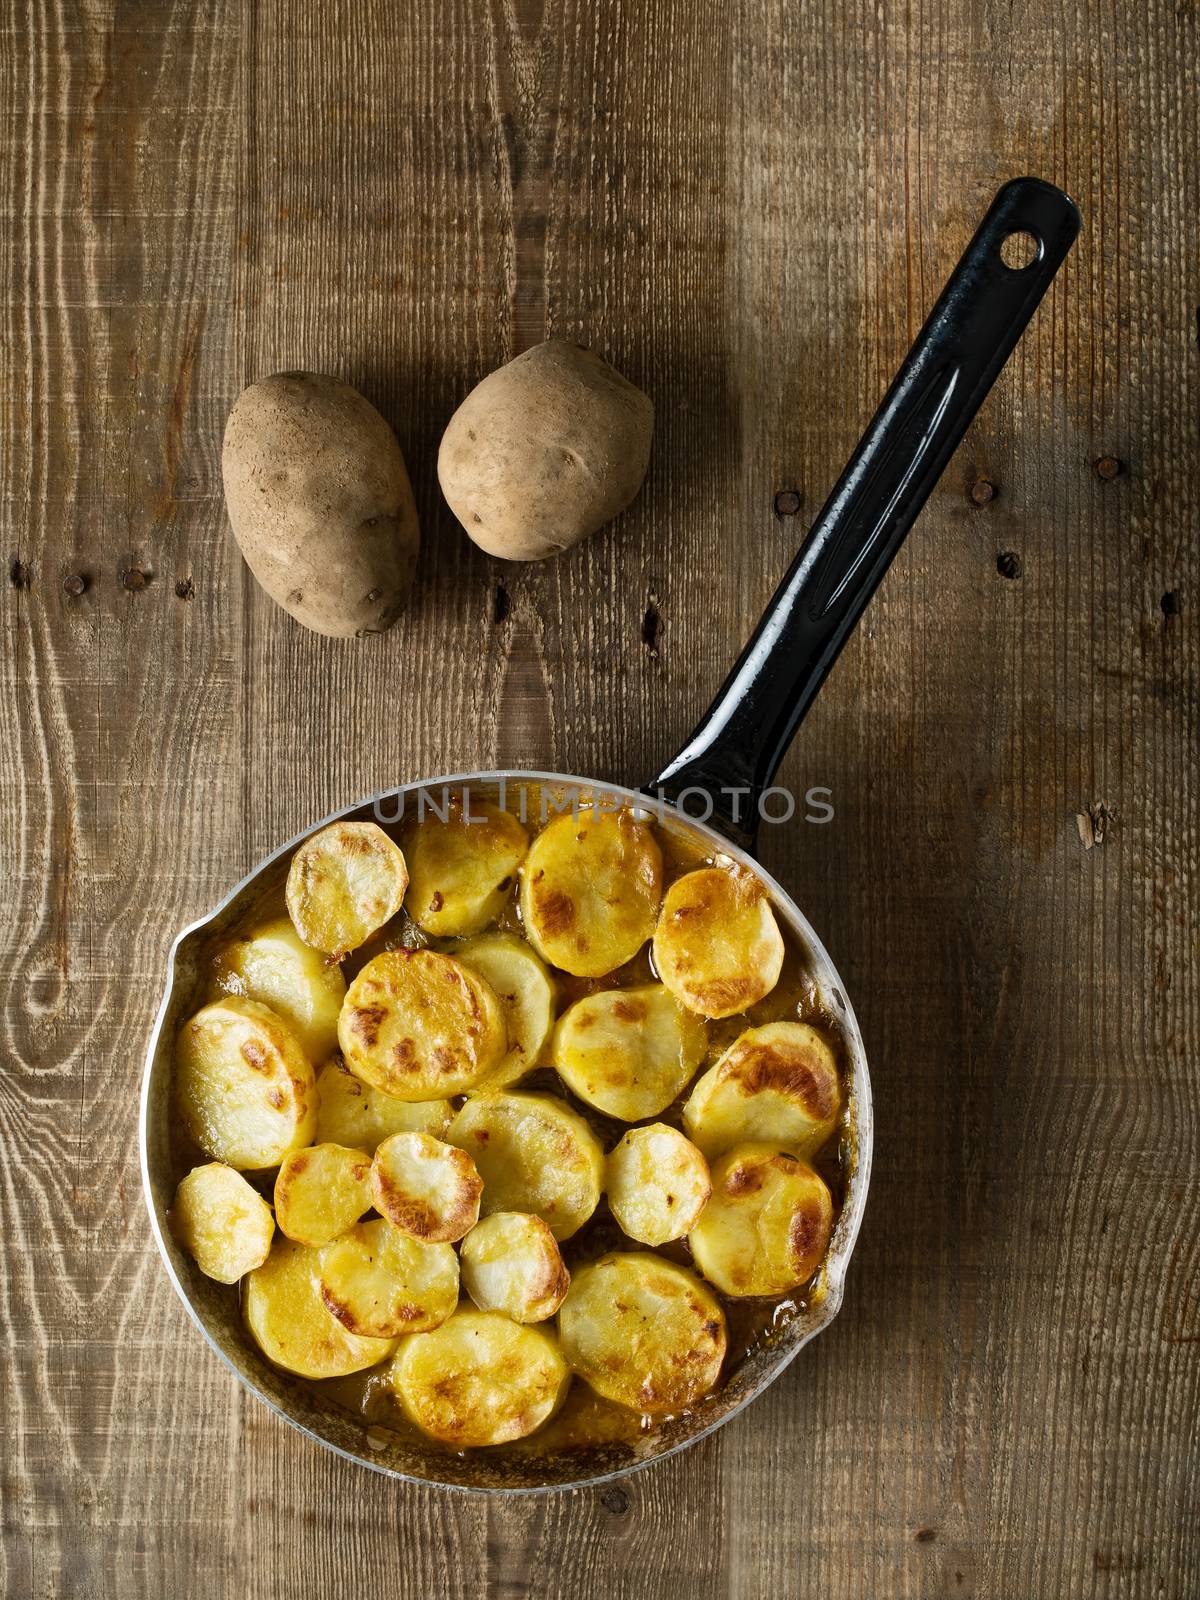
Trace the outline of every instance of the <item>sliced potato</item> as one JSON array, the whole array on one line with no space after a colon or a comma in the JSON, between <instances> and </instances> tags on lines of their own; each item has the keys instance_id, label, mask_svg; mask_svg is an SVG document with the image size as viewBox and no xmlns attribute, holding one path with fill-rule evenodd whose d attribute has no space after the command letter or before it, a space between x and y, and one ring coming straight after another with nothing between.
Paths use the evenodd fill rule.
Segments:
<instances>
[{"instance_id":1,"label":"sliced potato","mask_svg":"<svg viewBox=\"0 0 1200 1600\"><path fill-rule=\"evenodd\" d=\"M486 1216L501 1211L523 1211L542 1217L558 1241L571 1237L595 1210L601 1192L604 1159L601 1144L582 1117L556 1096L522 1092L492 1092L471 1097L456 1115L446 1138L472 1156L484 1182L481 1213Z\"/></svg>"},{"instance_id":2,"label":"sliced potato","mask_svg":"<svg viewBox=\"0 0 1200 1600\"><path fill-rule=\"evenodd\" d=\"M712 1170L713 1193L688 1239L698 1269L719 1289L729 1296L772 1296L805 1285L821 1263L829 1244L833 1216L832 1197L824 1181L812 1167L770 1144L752 1143L735 1147L718 1160Z\"/></svg>"},{"instance_id":3,"label":"sliced potato","mask_svg":"<svg viewBox=\"0 0 1200 1600\"><path fill-rule=\"evenodd\" d=\"M460 1248L460 1265L463 1285L479 1310L501 1311L518 1323L532 1323L547 1319L558 1310L571 1282L551 1228L539 1217L527 1213L497 1212L479 1222L466 1236Z\"/></svg>"},{"instance_id":4,"label":"sliced potato","mask_svg":"<svg viewBox=\"0 0 1200 1600\"><path fill-rule=\"evenodd\" d=\"M562 1015L555 1030L552 1049L553 1065L569 1087L588 1104L624 1121L634 1121L661 1113L689 1083L703 1057L708 1037L704 1021L683 1007L662 985L652 984L636 988L599 992L580 999Z\"/></svg>"},{"instance_id":5,"label":"sliced potato","mask_svg":"<svg viewBox=\"0 0 1200 1600\"><path fill-rule=\"evenodd\" d=\"M528 833L515 817L491 803L470 797L468 804L457 798L450 800L445 821L433 813L407 827L402 838L410 876L406 904L410 917L428 932L437 936L468 936L479 932L500 915L512 885L513 877L528 848Z\"/></svg>"},{"instance_id":6,"label":"sliced potato","mask_svg":"<svg viewBox=\"0 0 1200 1600\"><path fill-rule=\"evenodd\" d=\"M520 871L520 910L527 937L541 956L553 966L578 976L603 976L631 959L653 933L662 890L662 854L650 826L627 809L616 811L586 808L554 818L535 838Z\"/></svg>"},{"instance_id":7,"label":"sliced potato","mask_svg":"<svg viewBox=\"0 0 1200 1600\"><path fill-rule=\"evenodd\" d=\"M458 959L482 975L500 999L506 1015L509 1038L509 1051L481 1088L505 1088L517 1082L536 1066L554 1022L555 994L554 983L541 960L524 940L512 934L498 932L480 935L464 943L456 952Z\"/></svg>"},{"instance_id":8,"label":"sliced potato","mask_svg":"<svg viewBox=\"0 0 1200 1600\"><path fill-rule=\"evenodd\" d=\"M359 1223L321 1251L320 1292L324 1305L341 1326L357 1335L381 1339L434 1328L452 1314L459 1298L459 1269L457 1256L450 1244L420 1242L381 1218Z\"/></svg>"},{"instance_id":9,"label":"sliced potato","mask_svg":"<svg viewBox=\"0 0 1200 1600\"><path fill-rule=\"evenodd\" d=\"M429 1242L453 1242L462 1238L478 1221L483 1183L472 1158L463 1150L424 1133L394 1134L377 1148L369 1175L374 1206L390 1223L415 1238Z\"/></svg>"},{"instance_id":10,"label":"sliced potato","mask_svg":"<svg viewBox=\"0 0 1200 1600\"><path fill-rule=\"evenodd\" d=\"M355 1224L371 1206L371 1158L366 1152L333 1143L323 1143L289 1154L281 1164L274 1188L275 1214L280 1230L295 1242L317 1247L327 1244Z\"/></svg>"},{"instance_id":11,"label":"sliced potato","mask_svg":"<svg viewBox=\"0 0 1200 1600\"><path fill-rule=\"evenodd\" d=\"M330 1060L317 1077L318 1109L316 1139L320 1142L340 1143L372 1153L383 1139L400 1132L424 1132L439 1138L444 1134L454 1116L454 1106L448 1098L413 1103L401 1101L364 1082L348 1070L339 1055Z\"/></svg>"},{"instance_id":12,"label":"sliced potato","mask_svg":"<svg viewBox=\"0 0 1200 1600\"><path fill-rule=\"evenodd\" d=\"M570 1375L555 1340L543 1330L519 1325L500 1313L463 1308L435 1330L406 1339L388 1371L391 1385L406 1415L424 1433L458 1449L499 1444L527 1437L551 1418L565 1396Z\"/></svg>"},{"instance_id":13,"label":"sliced potato","mask_svg":"<svg viewBox=\"0 0 1200 1600\"><path fill-rule=\"evenodd\" d=\"M709 1393L717 1383L726 1348L726 1329L723 1309L706 1285L688 1271L650 1252L615 1252L577 1270L558 1316L562 1352L571 1366L599 1395L647 1414L679 1412Z\"/></svg>"},{"instance_id":14,"label":"sliced potato","mask_svg":"<svg viewBox=\"0 0 1200 1600\"><path fill-rule=\"evenodd\" d=\"M278 1164L286 1154L311 1142L317 1124L314 1069L294 1033L274 1011L254 1000L233 996L206 1005L184 1025L177 1038L175 1087L179 1112L189 1132L205 1153L239 1170L260 1169Z\"/></svg>"},{"instance_id":15,"label":"sliced potato","mask_svg":"<svg viewBox=\"0 0 1200 1600\"><path fill-rule=\"evenodd\" d=\"M776 986L782 968L784 945L765 887L751 871L741 868L704 868L685 874L669 887L654 935L653 952L656 969L664 984L689 1009L707 1017L720 1018L738 1014L764 998Z\"/></svg>"},{"instance_id":16,"label":"sliced potato","mask_svg":"<svg viewBox=\"0 0 1200 1600\"><path fill-rule=\"evenodd\" d=\"M243 995L269 1006L290 1026L313 1064L325 1061L337 1043L337 1019L347 986L339 967L301 940L287 916L265 923L244 936L233 939L219 951L214 966L213 995Z\"/></svg>"},{"instance_id":17,"label":"sliced potato","mask_svg":"<svg viewBox=\"0 0 1200 1600\"><path fill-rule=\"evenodd\" d=\"M509 1046L504 1008L488 983L478 973L451 956L424 949L387 951L367 963L351 984L339 1019L339 1039L346 1064L355 1074L382 1091L409 1102L459 1094L478 1085L498 1067Z\"/></svg>"},{"instance_id":18,"label":"sliced potato","mask_svg":"<svg viewBox=\"0 0 1200 1600\"><path fill-rule=\"evenodd\" d=\"M810 1155L820 1149L834 1131L842 1101L836 1061L828 1042L808 1024L782 1021L746 1030L698 1081L683 1109L683 1123L691 1139L710 1159L739 1143L765 1141L795 1155Z\"/></svg>"},{"instance_id":19,"label":"sliced potato","mask_svg":"<svg viewBox=\"0 0 1200 1600\"><path fill-rule=\"evenodd\" d=\"M318 831L298 848L291 861L286 888L287 908L299 937L309 946L338 958L356 948L400 910L409 879L403 852L374 822L336 822Z\"/></svg>"},{"instance_id":20,"label":"sliced potato","mask_svg":"<svg viewBox=\"0 0 1200 1600\"><path fill-rule=\"evenodd\" d=\"M695 1225L711 1194L710 1172L704 1156L681 1132L665 1124L657 1123L628 1130L606 1160L606 1189L613 1216L627 1237L655 1247L683 1236Z\"/></svg>"},{"instance_id":21,"label":"sliced potato","mask_svg":"<svg viewBox=\"0 0 1200 1600\"><path fill-rule=\"evenodd\" d=\"M247 1276L243 1293L243 1312L249 1330L266 1357L279 1367L308 1379L338 1378L373 1366L395 1352L396 1339L361 1338L344 1328L330 1313L322 1299L319 1276L320 1252L277 1236L266 1262Z\"/></svg>"},{"instance_id":22,"label":"sliced potato","mask_svg":"<svg viewBox=\"0 0 1200 1600\"><path fill-rule=\"evenodd\" d=\"M169 1220L171 1229L181 1245L191 1254L202 1272L218 1282L232 1284L267 1259L275 1226L270 1207L242 1175L223 1163L211 1163L196 1167L179 1183Z\"/></svg>"}]
</instances>

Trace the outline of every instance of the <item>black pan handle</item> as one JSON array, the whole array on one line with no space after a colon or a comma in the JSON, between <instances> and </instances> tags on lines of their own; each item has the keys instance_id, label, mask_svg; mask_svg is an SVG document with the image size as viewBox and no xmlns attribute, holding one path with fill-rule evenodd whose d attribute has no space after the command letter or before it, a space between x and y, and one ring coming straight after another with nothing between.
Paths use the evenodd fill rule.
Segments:
<instances>
[{"instance_id":1,"label":"black pan handle","mask_svg":"<svg viewBox=\"0 0 1200 1600\"><path fill-rule=\"evenodd\" d=\"M821 684L1078 235L1082 219L1073 201L1050 183L1027 177L1011 181L999 191L752 637L690 740L646 789L712 821L741 841L752 841L759 815L759 802Z\"/></svg>"}]
</instances>

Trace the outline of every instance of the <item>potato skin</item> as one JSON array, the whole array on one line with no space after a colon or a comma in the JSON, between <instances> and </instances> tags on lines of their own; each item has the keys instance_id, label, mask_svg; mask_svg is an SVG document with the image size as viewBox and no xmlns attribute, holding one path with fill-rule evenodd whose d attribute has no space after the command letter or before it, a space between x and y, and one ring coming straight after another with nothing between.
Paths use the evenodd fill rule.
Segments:
<instances>
[{"instance_id":1,"label":"potato skin","mask_svg":"<svg viewBox=\"0 0 1200 1600\"><path fill-rule=\"evenodd\" d=\"M376 409L351 386L332 377L308 372L283 372L263 378L242 391L226 423L222 459L226 504L236 542L258 583L294 619L316 633L334 637L353 637L385 631L397 618L413 577L419 545L418 519L405 462L394 433Z\"/></svg>"},{"instance_id":2,"label":"potato skin","mask_svg":"<svg viewBox=\"0 0 1200 1600\"><path fill-rule=\"evenodd\" d=\"M484 378L460 405L447 427L439 449L438 474L445 499L471 539L489 554L510 560L540 560L571 548L621 512L637 495L648 466L654 414L652 401L599 356L579 345L552 339L532 348Z\"/></svg>"}]
</instances>

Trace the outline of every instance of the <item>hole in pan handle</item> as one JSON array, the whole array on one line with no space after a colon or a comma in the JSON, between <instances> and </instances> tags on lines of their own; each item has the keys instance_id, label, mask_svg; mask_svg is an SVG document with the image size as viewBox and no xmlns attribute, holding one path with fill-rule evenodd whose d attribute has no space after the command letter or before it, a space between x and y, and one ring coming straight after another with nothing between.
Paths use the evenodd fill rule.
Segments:
<instances>
[{"instance_id":1,"label":"hole in pan handle","mask_svg":"<svg viewBox=\"0 0 1200 1600\"><path fill-rule=\"evenodd\" d=\"M712 800L711 820L743 844L753 842L760 794L768 785L816 693L1080 231L1080 213L1071 198L1047 182L1025 176L1002 186L936 303L891 387L749 641L708 711L681 751L646 788L698 813L701 808L688 790Z\"/></svg>"}]
</instances>

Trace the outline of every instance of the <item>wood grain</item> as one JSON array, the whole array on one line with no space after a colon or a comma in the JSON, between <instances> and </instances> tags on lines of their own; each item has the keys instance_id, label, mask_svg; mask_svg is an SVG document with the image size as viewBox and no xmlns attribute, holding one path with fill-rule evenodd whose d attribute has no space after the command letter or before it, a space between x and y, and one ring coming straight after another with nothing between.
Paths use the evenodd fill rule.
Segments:
<instances>
[{"instance_id":1,"label":"wood grain","mask_svg":"<svg viewBox=\"0 0 1200 1600\"><path fill-rule=\"evenodd\" d=\"M923 4L532 0L242 0L5 0L0 6L0 617L0 841L4 850L0 1041L3 1594L17 1596L727 1596L1082 1596L1190 1600L1200 1591L1200 1125L1196 747L1200 369L1200 25L1191 0L923 0ZM1026 169L1062 183L1085 210L1086 234L829 682L785 766L783 782L832 790L832 823L765 830L764 862L794 889L842 968L872 1055L878 1126L872 1195L842 1317L758 1406L693 1451L612 1488L508 1503L402 1488L350 1469L249 1404L198 1342L158 1268L142 1214L134 1152L137 1080L170 937L281 839L334 806L409 776L524 763L641 781L677 746L752 624L994 187ZM299 365L338 373L363 388L396 426L414 474L426 542L414 605L387 637L346 644L305 635L256 590L233 550L220 505L219 443L227 406L253 375ZM455 403L480 374L549 333L589 341L655 397L657 444L645 492L616 526L554 564L521 568L488 560L464 539L435 492L436 440ZM1116 819L1086 851L1074 817L1104 803ZM799 515L775 514L779 489L801 491ZM999 487L985 506L967 495L980 476Z\"/></svg>"}]
</instances>

